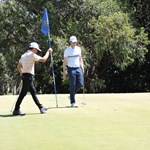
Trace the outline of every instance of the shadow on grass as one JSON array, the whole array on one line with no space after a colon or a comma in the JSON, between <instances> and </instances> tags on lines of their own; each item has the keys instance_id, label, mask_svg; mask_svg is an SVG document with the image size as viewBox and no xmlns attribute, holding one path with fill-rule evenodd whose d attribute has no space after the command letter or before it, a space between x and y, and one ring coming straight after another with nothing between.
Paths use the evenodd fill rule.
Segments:
<instances>
[{"instance_id":1,"label":"shadow on grass","mask_svg":"<svg viewBox=\"0 0 150 150\"><path fill-rule=\"evenodd\" d=\"M3 118L7 117L5 118L10 117L21 117L29 115L38 115L42 113L29 113L21 116L19 115L13 116L12 114L0 115L0 117L5 117Z\"/></svg>"},{"instance_id":2,"label":"shadow on grass","mask_svg":"<svg viewBox=\"0 0 150 150\"><path fill-rule=\"evenodd\" d=\"M64 109L62 108L66 109L64 108L70 108L74 109L75 108L79 108L77 107L65 106L63 107L48 107L48 110L53 109ZM17 115L19 116L14 116L11 114L6 114L4 115L0 115L0 117L5 117L3 118L7 117L5 118L10 117L24 117L22 116L21 116ZM28 113L25 115L23 116L34 115L41 115L41 113Z\"/></svg>"},{"instance_id":3,"label":"shadow on grass","mask_svg":"<svg viewBox=\"0 0 150 150\"><path fill-rule=\"evenodd\" d=\"M15 117L11 115L13 114L7 114L5 115L0 115L0 117Z\"/></svg>"},{"instance_id":4,"label":"shadow on grass","mask_svg":"<svg viewBox=\"0 0 150 150\"><path fill-rule=\"evenodd\" d=\"M65 106L63 107L48 107L48 109L56 109L69 108L78 108L78 106L74 107L69 106Z\"/></svg>"}]
</instances>

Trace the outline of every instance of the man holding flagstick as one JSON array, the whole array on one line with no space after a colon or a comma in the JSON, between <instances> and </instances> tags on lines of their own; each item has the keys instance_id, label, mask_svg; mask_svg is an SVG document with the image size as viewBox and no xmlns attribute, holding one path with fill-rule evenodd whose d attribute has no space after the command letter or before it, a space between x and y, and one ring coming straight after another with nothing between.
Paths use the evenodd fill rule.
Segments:
<instances>
[{"instance_id":1,"label":"man holding flagstick","mask_svg":"<svg viewBox=\"0 0 150 150\"><path fill-rule=\"evenodd\" d=\"M43 106L39 101L36 94L36 90L33 83L33 77L35 73L34 69L35 63L36 62L44 62L48 59L49 55L52 51L52 50L50 47L47 51L43 57L40 56L36 54L39 51L41 51L38 44L36 42L32 42L29 44L29 48L27 52L22 55L19 61L18 66L17 65L18 70L22 76L23 85L20 93L15 105L15 107L12 115L15 116L22 116L26 114L20 111L20 106L22 102L22 101L26 95L28 91L30 92L35 103L38 107L41 113L45 113L47 110L47 108L43 107Z\"/></svg>"},{"instance_id":2,"label":"man holding flagstick","mask_svg":"<svg viewBox=\"0 0 150 150\"><path fill-rule=\"evenodd\" d=\"M45 113L47 110L47 108L43 107L42 103L41 105L36 95L36 90L33 84L34 68L35 62L37 61L41 62L45 62L48 58L50 53L51 53L51 61L53 64L52 55L52 50L50 40L50 35L49 33L50 31L48 18L47 9L45 9L44 12L44 14L42 22L41 31L46 35L48 35L49 41L49 47L50 47L47 51L44 57L42 57L36 54L38 52L36 51L41 51L38 44L35 42L31 42L29 45L29 50L21 56L20 61L19 59L18 67L17 65L18 70L22 76L23 84L21 92L16 102L14 110L12 115L15 116L19 115L22 116L26 114L22 112L20 110L20 106L22 102L22 101L26 95L28 91L30 92L36 105L37 105L40 110L41 113ZM55 81L54 74L54 68L52 65L53 72L54 84L55 85ZM57 86L54 86L55 94L56 92L56 87ZM58 105L57 106L58 108Z\"/></svg>"},{"instance_id":3,"label":"man holding flagstick","mask_svg":"<svg viewBox=\"0 0 150 150\"><path fill-rule=\"evenodd\" d=\"M45 7L44 12L43 18L42 22L41 31L44 35L48 35L48 42L50 48L51 46L50 31L50 29L48 15L47 9ZM54 67L52 54L51 52L51 57L52 69L53 79L54 85L54 89L56 101L56 107L58 107L57 96L56 89L55 76L54 71Z\"/></svg>"}]
</instances>

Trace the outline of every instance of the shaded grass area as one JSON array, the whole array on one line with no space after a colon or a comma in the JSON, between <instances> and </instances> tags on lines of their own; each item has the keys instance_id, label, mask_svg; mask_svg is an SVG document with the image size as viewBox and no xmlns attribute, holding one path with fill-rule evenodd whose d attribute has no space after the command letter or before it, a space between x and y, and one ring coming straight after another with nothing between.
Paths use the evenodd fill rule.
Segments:
<instances>
[{"instance_id":1,"label":"shaded grass area","mask_svg":"<svg viewBox=\"0 0 150 150\"><path fill-rule=\"evenodd\" d=\"M26 96L21 106L22 111L26 112L28 115L21 117L12 117L10 110L17 97L18 96L0 96L0 150L26 150L30 149L35 150L104 150L149 150L150 144L150 93L140 93L136 94L85 94L85 100L87 105L83 106L81 104L83 101L83 95L79 93L76 97L79 108L73 108L65 107L70 105L67 94L58 95L58 100L59 108L56 108L55 97L54 95L39 95L40 102L50 108L46 114L40 114L38 109L33 102L31 96L29 95Z\"/></svg>"}]
</instances>

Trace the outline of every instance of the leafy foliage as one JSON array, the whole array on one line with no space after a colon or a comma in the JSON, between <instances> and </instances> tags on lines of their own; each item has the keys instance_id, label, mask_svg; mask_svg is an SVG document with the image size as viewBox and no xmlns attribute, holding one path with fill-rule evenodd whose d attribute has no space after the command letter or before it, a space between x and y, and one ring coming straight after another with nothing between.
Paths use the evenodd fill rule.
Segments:
<instances>
[{"instance_id":1,"label":"leafy foliage","mask_svg":"<svg viewBox=\"0 0 150 150\"><path fill-rule=\"evenodd\" d=\"M107 90L111 92L111 89L116 89L113 83L115 72L120 72L118 74L125 71L131 66L133 67L136 62L142 65L145 60L145 56L148 51L148 44L149 44L147 31L149 34L148 22L149 18L147 16L145 22L141 20L143 8L142 10L140 6L145 6L147 1L142 2L137 0L132 1L108 0L74 0L70 1L66 0L58 0L44 1L40 0L36 1L30 0L5 0L0 5L0 21L1 29L0 31L1 35L0 40L2 65L6 69L2 69L1 79L5 79L2 75L7 74L7 76L13 85L19 85L18 82L19 75L16 67L21 54L27 50L28 44L32 41L37 41L43 50L41 54L43 56L48 46L47 37L40 32L40 27L44 8L47 7L49 15L51 40L53 49L53 54L57 92L62 93L68 92L68 81L63 81L62 76L63 50L68 46L68 40L71 35L76 35L79 41L79 44L82 48L86 71L85 76L85 87L87 92L106 92ZM37 63L36 70L35 83L37 87L37 91L40 93L53 93L53 83L51 67L51 61L50 59L44 64ZM134 82L138 84L138 80ZM108 86L113 87L108 89ZM147 5L146 10L148 9Z\"/></svg>"}]
</instances>

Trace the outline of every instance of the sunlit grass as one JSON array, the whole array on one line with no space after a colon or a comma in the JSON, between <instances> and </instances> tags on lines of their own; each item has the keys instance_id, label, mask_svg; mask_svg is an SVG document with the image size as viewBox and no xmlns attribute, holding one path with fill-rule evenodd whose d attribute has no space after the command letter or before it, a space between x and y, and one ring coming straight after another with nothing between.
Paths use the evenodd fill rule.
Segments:
<instances>
[{"instance_id":1,"label":"sunlit grass","mask_svg":"<svg viewBox=\"0 0 150 150\"><path fill-rule=\"evenodd\" d=\"M46 114L41 114L29 95L26 96L21 106L21 110L27 113L27 115L22 117L12 117L10 112L11 108L17 97L15 96L0 96L0 150L70 150L149 150L150 144L150 93L142 93L140 94L85 94L85 100L88 105L82 106L81 104L83 101L83 94L76 95L77 102L79 106L78 108L68 108L69 104L68 95L57 95L58 100L59 108L56 108L55 95L38 95L41 103L50 108Z\"/></svg>"}]
</instances>

